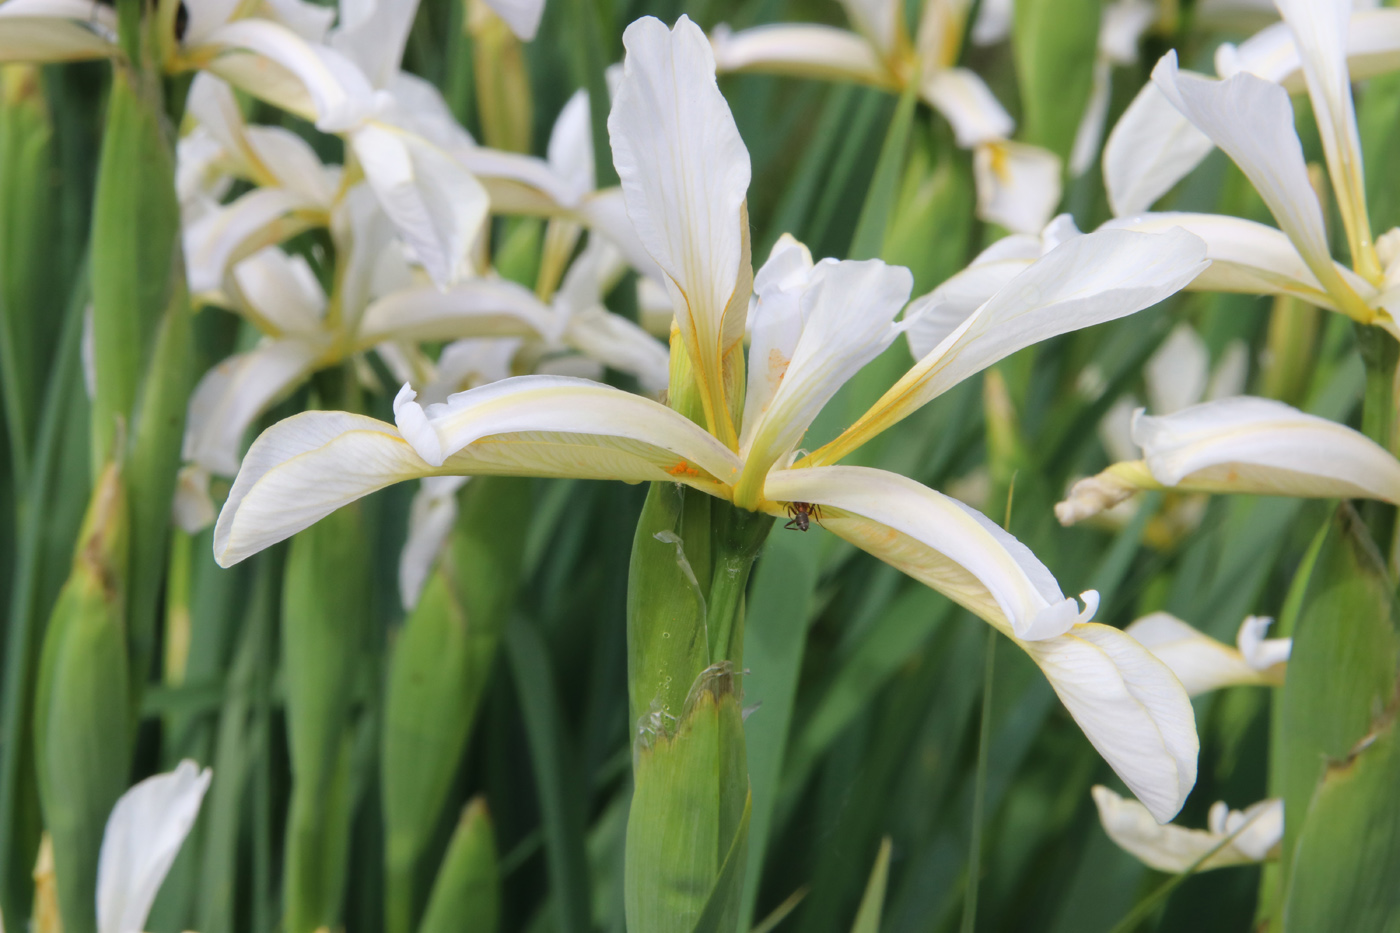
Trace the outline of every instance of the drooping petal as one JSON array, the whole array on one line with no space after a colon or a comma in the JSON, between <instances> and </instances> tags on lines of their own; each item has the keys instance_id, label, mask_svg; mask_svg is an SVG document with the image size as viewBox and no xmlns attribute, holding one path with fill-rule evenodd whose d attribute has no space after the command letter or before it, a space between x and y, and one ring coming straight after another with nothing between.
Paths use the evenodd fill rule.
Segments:
<instances>
[{"instance_id":1,"label":"drooping petal","mask_svg":"<svg viewBox=\"0 0 1400 933\"><path fill-rule=\"evenodd\" d=\"M482 438L523 432L573 434L621 439L669 453L677 482L696 478L702 471L719 484L733 481L740 466L737 456L688 419L655 401L588 380L549 376L521 376L463 392L425 410L413 401L413 391L404 389L395 400L395 417L401 431L426 461L435 465Z\"/></svg>"},{"instance_id":2,"label":"drooping petal","mask_svg":"<svg viewBox=\"0 0 1400 933\"><path fill-rule=\"evenodd\" d=\"M923 76L920 88L921 97L941 113L953 128L957 145L969 149L985 143L1006 139L1014 130L1014 122L981 78L974 72L965 68L942 68ZM1058 162L1054 168L1058 174Z\"/></svg>"},{"instance_id":3,"label":"drooping petal","mask_svg":"<svg viewBox=\"0 0 1400 933\"><path fill-rule=\"evenodd\" d=\"M1282 660L1276 660L1281 646L1271 645L1261 649L1263 642L1257 635L1260 621L1266 627L1269 620L1250 616L1241 627L1241 635L1251 646L1254 661L1269 661L1261 667L1247 659L1243 652L1206 635L1185 622L1165 612L1157 612L1136 620L1124 630L1136 639L1172 670L1191 697L1233 685L1282 684L1283 666L1292 640L1280 639L1270 641L1288 643L1282 647Z\"/></svg>"},{"instance_id":4,"label":"drooping petal","mask_svg":"<svg viewBox=\"0 0 1400 933\"><path fill-rule=\"evenodd\" d=\"M746 448L744 474L736 493L736 503L745 506L756 504L762 492L763 477L774 464L784 464L822 408L852 376L891 345L902 329L893 319L907 302L913 281L911 273L903 267L889 266L878 260L858 261L825 259L814 267L798 301L802 330L777 387L763 411Z\"/></svg>"},{"instance_id":5,"label":"drooping petal","mask_svg":"<svg viewBox=\"0 0 1400 933\"><path fill-rule=\"evenodd\" d=\"M517 38L524 42L530 42L535 38L545 5L545 0L483 0L508 25Z\"/></svg>"},{"instance_id":6,"label":"drooping petal","mask_svg":"<svg viewBox=\"0 0 1400 933\"><path fill-rule=\"evenodd\" d=\"M116 52L116 9L88 0L7 0L0 4L0 62L31 62L40 63L74 61L108 57Z\"/></svg>"},{"instance_id":7,"label":"drooping petal","mask_svg":"<svg viewBox=\"0 0 1400 933\"><path fill-rule=\"evenodd\" d=\"M1238 397L1207 402L1160 418L1139 414L1133 425L1134 440L1143 448L1145 460L1154 478L1167 486L1193 491L1250 493L1312 497L1360 497L1400 503L1400 461L1361 433L1326 419L1304 413L1273 399Z\"/></svg>"},{"instance_id":8,"label":"drooping petal","mask_svg":"<svg viewBox=\"0 0 1400 933\"><path fill-rule=\"evenodd\" d=\"M1288 94L1282 87L1244 72L1222 82L1178 71L1175 52L1168 52L1153 70L1153 80L1176 108L1228 155L1248 177L1323 287L1353 315L1369 321L1369 311L1349 304L1358 301L1353 290L1336 274L1329 251L1320 205L1308 179L1301 146L1294 128L1293 113Z\"/></svg>"},{"instance_id":9,"label":"drooping petal","mask_svg":"<svg viewBox=\"0 0 1400 933\"><path fill-rule=\"evenodd\" d=\"M463 476L445 476L424 478L410 506L407 536L399 559L398 578L401 604L406 611L411 611L416 605L423 588L450 534L458 514L456 493L470 478Z\"/></svg>"},{"instance_id":10,"label":"drooping petal","mask_svg":"<svg viewBox=\"0 0 1400 933\"><path fill-rule=\"evenodd\" d=\"M849 31L820 24L775 24L755 27L734 32L722 25L715 28L710 36L718 73L761 72L827 80L847 80L878 87L893 88L893 76L867 40Z\"/></svg>"},{"instance_id":11,"label":"drooping petal","mask_svg":"<svg viewBox=\"0 0 1400 933\"><path fill-rule=\"evenodd\" d=\"M367 78L354 64L330 47L311 44L287 28L267 20L247 19L224 24L212 30L189 55L195 63L207 60L206 67L238 87L281 108L313 121L321 132L344 132L358 125L386 104L384 98L376 93Z\"/></svg>"},{"instance_id":12,"label":"drooping petal","mask_svg":"<svg viewBox=\"0 0 1400 933\"><path fill-rule=\"evenodd\" d=\"M1223 803L1217 803L1211 810L1212 822L1220 822L1220 829L1196 830L1170 824L1162 825L1138 802L1126 799L1098 784L1091 790L1105 831L1116 844L1152 868L1174 874L1186 871L1223 843L1237 829L1238 835L1195 868L1200 871L1258 862L1278 850L1283 836L1283 800L1278 798L1262 801L1242 811L1229 811ZM1221 820L1216 820L1217 813L1228 813Z\"/></svg>"},{"instance_id":13,"label":"drooping petal","mask_svg":"<svg viewBox=\"0 0 1400 933\"><path fill-rule=\"evenodd\" d=\"M1336 300L1322 286L1287 235L1278 229L1246 219L1222 215L1166 212L1121 217L1107 222L1099 229L1119 229L1146 232L1161 232L1178 226L1205 241L1210 264L1190 286L1193 290L1242 292L1252 294L1289 294L1329 310L1340 310ZM1332 261L1333 272L1357 292L1368 293L1369 286L1348 269Z\"/></svg>"},{"instance_id":14,"label":"drooping petal","mask_svg":"<svg viewBox=\"0 0 1400 933\"><path fill-rule=\"evenodd\" d=\"M369 124L353 132L349 141L378 200L433 281L444 288L456 281L465 269L470 248L480 232L490 204L485 189L460 161L418 136L380 124Z\"/></svg>"},{"instance_id":15,"label":"drooping petal","mask_svg":"<svg viewBox=\"0 0 1400 933\"><path fill-rule=\"evenodd\" d=\"M185 228L183 236L190 292L197 296L219 293L230 269L234 264L264 248L284 241L308 228L318 218L316 208L285 189L262 188L249 191L230 204L200 218Z\"/></svg>"},{"instance_id":16,"label":"drooping petal","mask_svg":"<svg viewBox=\"0 0 1400 933\"><path fill-rule=\"evenodd\" d=\"M1102 231L1071 237L1014 278L910 370L848 430L812 456L813 463L830 463L955 385L1017 350L1051 337L1131 314L1166 298L1194 279L1204 267L1205 246L1199 238L1178 229L1157 236L1121 231Z\"/></svg>"},{"instance_id":17,"label":"drooping petal","mask_svg":"<svg viewBox=\"0 0 1400 933\"><path fill-rule=\"evenodd\" d=\"M232 356L218 364L205 374L190 397L182 457L217 475L232 476L238 471L244 435L253 422L275 403L311 375L324 348L323 341L295 338L267 340L253 350Z\"/></svg>"},{"instance_id":18,"label":"drooping petal","mask_svg":"<svg viewBox=\"0 0 1400 933\"><path fill-rule=\"evenodd\" d=\"M1143 86L1110 133L1103 154L1103 175L1111 208L1116 217L1144 212L1201 162L1214 147L1214 143L1177 109L1155 84L1149 82Z\"/></svg>"},{"instance_id":19,"label":"drooping petal","mask_svg":"<svg viewBox=\"0 0 1400 933\"><path fill-rule=\"evenodd\" d=\"M1061 164L1058 156L1046 149L1028 144L1002 140L978 145L974 153L974 174L976 183L979 219L1000 225L1014 232L1031 233L1039 231L1051 216L1061 197Z\"/></svg>"},{"instance_id":20,"label":"drooping petal","mask_svg":"<svg viewBox=\"0 0 1400 933\"><path fill-rule=\"evenodd\" d=\"M197 817L202 800L213 776L209 768L201 770L193 761L185 760L172 772L151 777L135 785L120 797L107 820L100 849L96 898L99 933L139 933L146 928L146 921L159 889Z\"/></svg>"},{"instance_id":21,"label":"drooping petal","mask_svg":"<svg viewBox=\"0 0 1400 933\"><path fill-rule=\"evenodd\" d=\"M474 278L461 282L444 292L428 286L395 291L373 302L365 311L359 326L359 344L366 347L387 339L422 341L450 340L471 337L532 336L552 338L559 333L551 312L529 289L508 280L489 278Z\"/></svg>"},{"instance_id":22,"label":"drooping petal","mask_svg":"<svg viewBox=\"0 0 1400 933\"><path fill-rule=\"evenodd\" d=\"M564 342L584 355L612 369L634 376L643 390L648 393L658 393L667 388L669 381L669 349L632 321L595 305L571 315L563 337Z\"/></svg>"},{"instance_id":23,"label":"drooping petal","mask_svg":"<svg viewBox=\"0 0 1400 933\"><path fill-rule=\"evenodd\" d=\"M622 184L628 214L641 240L666 276L683 342L693 361L709 425L719 435L733 434L724 397L722 362L743 337L747 303L745 198L750 178L750 160L727 104L714 81L714 58L704 33L683 15L672 31L652 16L633 21L623 36L627 52L624 74L608 122L616 165Z\"/></svg>"},{"instance_id":24,"label":"drooping petal","mask_svg":"<svg viewBox=\"0 0 1400 933\"><path fill-rule=\"evenodd\" d=\"M1129 635L1115 628L1095 623L1078 624L1062 637L1020 644L1041 669L1090 742L1158 822L1165 822L1178 812L1195 783L1199 745L1191 703L1180 682L1167 666Z\"/></svg>"},{"instance_id":25,"label":"drooping petal","mask_svg":"<svg viewBox=\"0 0 1400 933\"><path fill-rule=\"evenodd\" d=\"M776 503L804 502L819 507L818 519L825 528L952 599L1006 633L1025 640L1052 639L1092 616L1099 598L1092 590L1082 595L1087 607L1082 612L1074 600L1065 598L1049 570L1020 542L970 507L897 474L865 467L837 466L773 471L767 478L763 495Z\"/></svg>"},{"instance_id":26,"label":"drooping petal","mask_svg":"<svg viewBox=\"0 0 1400 933\"><path fill-rule=\"evenodd\" d=\"M1379 274L1368 219L1361 147L1347 63L1347 36L1352 7L1352 0L1277 0L1278 10L1294 35L1339 209L1358 266L1374 275Z\"/></svg>"}]
</instances>

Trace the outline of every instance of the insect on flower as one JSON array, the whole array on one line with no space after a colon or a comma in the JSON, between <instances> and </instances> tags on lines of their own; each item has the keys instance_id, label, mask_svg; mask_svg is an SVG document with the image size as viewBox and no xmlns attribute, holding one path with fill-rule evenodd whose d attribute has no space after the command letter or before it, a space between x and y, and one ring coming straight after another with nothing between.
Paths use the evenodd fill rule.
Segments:
<instances>
[{"instance_id":1,"label":"insect on flower","mask_svg":"<svg viewBox=\"0 0 1400 933\"><path fill-rule=\"evenodd\" d=\"M786 510L791 519L785 524L784 529L795 530L805 532L809 530L811 520L815 518L820 524L821 514L820 507L807 502L792 502L787 504Z\"/></svg>"}]
</instances>

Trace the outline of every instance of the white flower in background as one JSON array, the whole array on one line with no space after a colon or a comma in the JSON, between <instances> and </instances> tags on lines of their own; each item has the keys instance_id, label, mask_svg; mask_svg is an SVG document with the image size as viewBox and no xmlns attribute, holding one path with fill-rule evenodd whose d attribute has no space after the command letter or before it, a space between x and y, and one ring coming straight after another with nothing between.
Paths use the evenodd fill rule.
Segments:
<instances>
[{"instance_id":1,"label":"white flower in background","mask_svg":"<svg viewBox=\"0 0 1400 933\"><path fill-rule=\"evenodd\" d=\"M949 120L958 146L974 150L979 217L1022 234L1040 230L1060 200L1062 167L1058 156L1040 147L1008 141L1015 123L977 73L956 65L970 2L966 0L932 0L925 4L913 41L906 31L903 0L841 0L854 31L810 23L766 25L734 32L721 24L711 36L718 72L764 72L855 82L899 93L916 79L920 98Z\"/></svg>"},{"instance_id":2,"label":"white flower in background","mask_svg":"<svg viewBox=\"0 0 1400 933\"><path fill-rule=\"evenodd\" d=\"M1350 84L1352 80L1400 66L1400 10L1377 10L1354 14L1344 0L1278 0L1284 22L1268 28L1238 48L1224 46L1216 58L1221 81L1179 71L1174 51L1167 54L1153 72L1153 90L1141 93L1111 136L1105 158L1105 178L1115 212L1128 215L1146 208L1194 166L1214 146L1219 146L1244 172L1269 207L1281 230L1237 218L1199 214L1151 214L1124 217L1110 226L1146 231L1176 224L1205 238L1213 264L1193 288L1291 295L1400 335L1391 311L1400 306L1400 284L1379 259L1367 216L1362 161ZM1355 269L1347 269L1331 259L1321 207L1310 182L1294 124L1288 85L1296 86L1300 73L1316 115L1330 177Z\"/></svg>"},{"instance_id":3,"label":"white flower in background","mask_svg":"<svg viewBox=\"0 0 1400 933\"><path fill-rule=\"evenodd\" d=\"M1182 683L1189 695L1195 696L1232 685L1281 685L1291 650L1291 638L1265 638L1272 619L1250 615L1241 623L1234 648L1204 634L1187 623L1165 612L1156 612L1138 619L1124 630L1136 639L1169 667Z\"/></svg>"},{"instance_id":4,"label":"white flower in background","mask_svg":"<svg viewBox=\"0 0 1400 933\"><path fill-rule=\"evenodd\" d=\"M1235 397L1245 389L1248 372L1248 348L1237 339L1226 346L1212 370L1209 350L1195 329L1184 321L1178 324L1144 366L1144 383L1151 410L1160 414L1171 414L1205 400ZM1091 517L1110 528L1122 528L1138 510L1136 498L1125 499L1105 510L1102 486L1090 482L1055 507L1060 523L1068 525ZM1204 516L1206 500L1205 496L1172 497L1151 520L1143 535L1153 546L1170 547L1197 527ZM1098 423L1098 435L1111 461L1133 462L1142 455L1132 435L1133 419L1141 404L1131 393L1117 400Z\"/></svg>"},{"instance_id":5,"label":"white flower in background","mask_svg":"<svg viewBox=\"0 0 1400 933\"><path fill-rule=\"evenodd\" d=\"M1276 798L1261 801L1242 811L1231 810L1222 802L1217 802L1210 810L1207 830L1189 829L1172 824L1160 825L1140 803L1125 798L1098 784L1092 792L1104 830L1117 845L1152 868L1167 873L1181 873L1195 865L1197 871L1261 862L1278 855L1283 836L1284 807L1282 799Z\"/></svg>"},{"instance_id":6,"label":"white flower in background","mask_svg":"<svg viewBox=\"0 0 1400 933\"><path fill-rule=\"evenodd\" d=\"M106 823L99 857L96 896L99 933L142 933L158 892L198 814L205 793L213 776L207 767L201 771L193 761L185 760L172 772L153 776L133 786L117 801Z\"/></svg>"},{"instance_id":7,"label":"white flower in background","mask_svg":"<svg viewBox=\"0 0 1400 933\"><path fill-rule=\"evenodd\" d=\"M1138 47L1142 35L1157 18L1158 10L1155 0L1117 0L1103 8L1097 43L1097 50L1090 96L1076 134L1069 161L1069 172L1072 177L1078 177L1089 169L1098 153L1110 104L1112 69L1116 66L1129 66L1138 62Z\"/></svg>"},{"instance_id":8,"label":"white flower in background","mask_svg":"<svg viewBox=\"0 0 1400 933\"><path fill-rule=\"evenodd\" d=\"M1197 742L1189 700L1168 668L1122 631L1089 622L1098 594L1086 593L1082 611L1023 544L972 509L897 474L836 462L963 379L1041 339L1132 313L1169 295L1200 273L1203 246L1187 233L1147 235L1116 231L1071 237L976 307L849 429L808 455L798 449L817 413L849 377L887 348L907 326L893 321L908 299L911 275L878 261L813 263L802 245L787 237L751 279L747 240L748 155L715 81L711 47L700 30L683 17L673 31L648 17L626 31L627 63L609 123L628 214L661 271L675 311L672 401L694 412L699 423L657 402L583 379L528 375L485 385L424 408L406 385L395 402L396 425L340 412L306 412L266 431L250 448L215 529L214 556L224 567L291 535L345 504L394 482L431 476L497 474L679 482L758 512L804 515L962 604L1011 637L1034 658L1093 743L1159 819L1170 818L1194 783ZM753 323L746 373L742 349L753 297Z\"/></svg>"},{"instance_id":9,"label":"white flower in background","mask_svg":"<svg viewBox=\"0 0 1400 933\"><path fill-rule=\"evenodd\" d=\"M1095 476L1079 481L1055 510L1063 523L1070 524L1123 501L1139 490L1169 488L1187 492L1260 494L1320 498L1368 498L1400 504L1400 460L1358 431L1269 399L1244 396L1203 403L1163 417L1148 416L1140 409L1133 417L1132 438L1143 450L1143 459L1117 463Z\"/></svg>"}]
</instances>

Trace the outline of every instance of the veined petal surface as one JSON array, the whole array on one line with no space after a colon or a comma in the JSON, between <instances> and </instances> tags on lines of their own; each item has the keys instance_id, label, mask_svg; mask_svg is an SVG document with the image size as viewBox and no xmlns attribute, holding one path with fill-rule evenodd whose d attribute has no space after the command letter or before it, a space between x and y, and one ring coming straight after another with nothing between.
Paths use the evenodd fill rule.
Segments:
<instances>
[{"instance_id":1,"label":"veined petal surface","mask_svg":"<svg viewBox=\"0 0 1400 933\"><path fill-rule=\"evenodd\" d=\"M1133 435L1154 478L1165 485L1204 492L1230 492L1313 497L1360 497L1400 503L1400 461L1364 435L1348 427L1301 411L1271 399L1239 397L1206 402L1170 415L1155 417L1139 413L1134 420Z\"/></svg>"},{"instance_id":2,"label":"veined petal surface","mask_svg":"<svg viewBox=\"0 0 1400 933\"><path fill-rule=\"evenodd\" d=\"M735 300L746 260L744 202L750 179L750 160L727 104L716 85L714 57L704 33L684 15L671 31L652 16L633 21L623 36L627 52L622 79L608 121L615 161L630 217L641 240L666 276L684 346L694 362L710 426L720 435L729 417L724 409L722 360L743 335L748 293Z\"/></svg>"},{"instance_id":3,"label":"veined petal surface","mask_svg":"<svg viewBox=\"0 0 1400 933\"><path fill-rule=\"evenodd\" d=\"M207 767L201 771L194 761L185 760L174 771L145 779L126 791L118 800L106 822L99 856L96 900L99 933L138 933L146 928L147 919L159 889L195 821L213 774Z\"/></svg>"},{"instance_id":4,"label":"veined petal surface","mask_svg":"<svg viewBox=\"0 0 1400 933\"><path fill-rule=\"evenodd\" d=\"M1020 542L970 507L900 475L865 467L841 466L773 471L768 475L763 495L775 503L805 502L819 507L822 526L950 598L1008 634L1024 640L1052 639L1093 615L1098 601L1096 592L1085 593L1086 609L1081 611L1074 600L1065 598L1049 570Z\"/></svg>"},{"instance_id":5,"label":"veined petal surface","mask_svg":"<svg viewBox=\"0 0 1400 933\"><path fill-rule=\"evenodd\" d=\"M1191 702L1173 671L1134 639L1114 627L1093 623L1077 625L1059 638L1021 643L1093 745L1158 822L1166 822L1178 812L1195 783L1199 745Z\"/></svg>"}]
</instances>

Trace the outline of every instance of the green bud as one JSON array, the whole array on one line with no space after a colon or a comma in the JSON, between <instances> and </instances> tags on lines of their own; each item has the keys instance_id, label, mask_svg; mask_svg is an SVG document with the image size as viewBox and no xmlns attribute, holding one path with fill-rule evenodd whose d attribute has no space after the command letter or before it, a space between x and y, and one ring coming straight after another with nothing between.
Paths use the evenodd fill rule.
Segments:
<instances>
[{"instance_id":1,"label":"green bud","mask_svg":"<svg viewBox=\"0 0 1400 933\"><path fill-rule=\"evenodd\" d=\"M459 516L447 555L433 574L394 646L386 695L381 770L386 841L387 928L393 933L410 931L416 904L413 882L420 857L431 839L471 730L518 584L533 493L530 479L478 476L461 490Z\"/></svg>"},{"instance_id":2,"label":"green bud","mask_svg":"<svg viewBox=\"0 0 1400 933\"><path fill-rule=\"evenodd\" d=\"M748 787L741 706L737 678L729 661L705 669L695 682L673 733L641 735L634 754L634 789L626 837L624 895L629 933L687 933L703 929L731 933L736 929L744 877L751 799Z\"/></svg>"},{"instance_id":3,"label":"green bud","mask_svg":"<svg viewBox=\"0 0 1400 933\"><path fill-rule=\"evenodd\" d=\"M124 614L128 523L125 493L117 468L111 465L99 476L78 542L73 569L56 602L44 642L35 701L35 751L41 804L45 823L52 840L59 903L65 929L71 933L93 933L96 929L95 898L97 865L105 823L113 805L126 788L130 760L129 681Z\"/></svg>"},{"instance_id":4,"label":"green bud","mask_svg":"<svg viewBox=\"0 0 1400 933\"><path fill-rule=\"evenodd\" d=\"M460 930L478 933L493 933L499 926L501 882L494 835L489 813L484 800L478 796L467 805L454 832L445 857L437 876L419 933L455 933Z\"/></svg>"},{"instance_id":5,"label":"green bud","mask_svg":"<svg viewBox=\"0 0 1400 933\"><path fill-rule=\"evenodd\" d=\"M324 926L335 927L346 869L345 828L339 824L350 815L343 805L348 765L350 705L368 623L370 566L366 537L356 507L345 507L298 535L291 543L283 589L282 643L287 725L293 784L288 824L284 872L285 927L288 933L308 933Z\"/></svg>"},{"instance_id":6,"label":"green bud","mask_svg":"<svg viewBox=\"0 0 1400 933\"><path fill-rule=\"evenodd\" d=\"M1101 0L1016 0L1013 42L1015 64L1023 110L1023 139L1044 147L1067 160L1091 90L1093 68L1096 59Z\"/></svg>"},{"instance_id":7,"label":"green bud","mask_svg":"<svg viewBox=\"0 0 1400 933\"><path fill-rule=\"evenodd\" d=\"M472 36L478 111L486 144L500 150L529 153L533 113L528 71L524 58L522 44L502 19L480 0L469 0L468 5L468 28Z\"/></svg>"}]
</instances>

